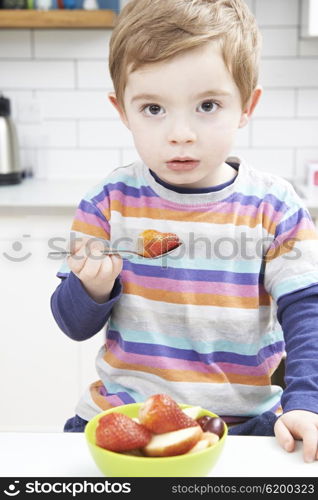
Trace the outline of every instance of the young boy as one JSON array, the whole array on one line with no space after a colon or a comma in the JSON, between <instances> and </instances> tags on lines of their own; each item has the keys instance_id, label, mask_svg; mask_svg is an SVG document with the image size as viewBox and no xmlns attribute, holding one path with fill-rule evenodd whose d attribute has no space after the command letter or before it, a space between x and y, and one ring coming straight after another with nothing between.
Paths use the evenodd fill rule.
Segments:
<instances>
[{"instance_id":1,"label":"young boy","mask_svg":"<svg viewBox=\"0 0 318 500\"><path fill-rule=\"evenodd\" d=\"M111 38L109 63L115 91L108 96L131 132L141 161L116 169L80 202L72 227L78 239L59 275L61 282L52 296L52 310L59 327L72 339L80 341L90 338L107 324L105 345L99 351L96 364L99 380L91 385L78 404L75 417L67 421L64 431L83 431L87 421L97 413L110 407L142 400L155 393L168 393L179 402L197 405L212 410L234 425L229 432L274 435L287 451L293 451L297 438L303 440L304 460L311 461L318 458L318 341L317 330L318 250L317 235L310 217L291 186L280 177L260 172L238 158L229 158L237 130L246 125L261 95L261 89L257 86L260 38L254 18L242 0L133 0L122 10ZM139 235L146 229L176 233L184 244L162 259L149 259L134 254L123 260L119 255L102 255L106 243L111 247L135 249ZM271 377L286 350L286 390L271 385Z\"/></svg>"}]
</instances>

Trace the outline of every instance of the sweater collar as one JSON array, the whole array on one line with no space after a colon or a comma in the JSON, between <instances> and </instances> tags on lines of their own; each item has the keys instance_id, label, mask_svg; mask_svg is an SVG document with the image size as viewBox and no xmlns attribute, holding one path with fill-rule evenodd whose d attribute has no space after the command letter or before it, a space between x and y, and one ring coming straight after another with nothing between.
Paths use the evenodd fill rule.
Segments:
<instances>
[{"instance_id":1,"label":"sweater collar","mask_svg":"<svg viewBox=\"0 0 318 500\"><path fill-rule=\"evenodd\" d=\"M229 184L225 182L225 187L219 186L219 190L206 192L190 192L192 193L177 192L160 183L154 178L146 164L142 162L142 167L143 175L147 183L157 195L164 199L178 204L193 205L204 205L224 200L226 198L236 190L241 183L245 173L246 166L243 160L237 157L230 157L225 160L228 163L238 164L238 173L233 182Z\"/></svg>"}]
</instances>

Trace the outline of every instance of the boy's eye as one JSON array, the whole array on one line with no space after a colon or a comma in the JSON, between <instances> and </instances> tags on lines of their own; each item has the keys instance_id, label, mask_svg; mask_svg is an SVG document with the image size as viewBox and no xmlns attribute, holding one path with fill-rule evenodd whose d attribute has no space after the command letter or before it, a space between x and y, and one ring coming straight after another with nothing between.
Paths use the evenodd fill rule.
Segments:
<instances>
[{"instance_id":1,"label":"boy's eye","mask_svg":"<svg viewBox=\"0 0 318 500\"><path fill-rule=\"evenodd\" d=\"M206 100L208 101L205 101L201 104L200 105L198 109L200 110L200 107L204 112L205 113L214 113L217 109L219 106L215 101L211 100Z\"/></svg>"},{"instance_id":2,"label":"boy's eye","mask_svg":"<svg viewBox=\"0 0 318 500\"><path fill-rule=\"evenodd\" d=\"M142 111L143 111L147 114L153 116L158 115L163 113L160 112L164 109L160 106L156 104L149 104L142 107Z\"/></svg>"}]
</instances>

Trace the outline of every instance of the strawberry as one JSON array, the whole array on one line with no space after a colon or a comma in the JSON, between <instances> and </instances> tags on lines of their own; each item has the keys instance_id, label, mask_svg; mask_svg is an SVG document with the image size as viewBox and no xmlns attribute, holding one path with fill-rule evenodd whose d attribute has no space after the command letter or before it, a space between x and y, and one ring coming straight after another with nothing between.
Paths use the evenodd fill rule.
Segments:
<instances>
[{"instance_id":1,"label":"strawberry","mask_svg":"<svg viewBox=\"0 0 318 500\"><path fill-rule=\"evenodd\" d=\"M127 451L146 446L150 440L152 436L151 432L142 425L136 422L129 417L123 414L117 412L113 412L105 415L100 418L96 431L96 444L101 447L109 450L118 452Z\"/></svg>"},{"instance_id":2,"label":"strawberry","mask_svg":"<svg viewBox=\"0 0 318 500\"><path fill-rule=\"evenodd\" d=\"M189 427L199 426L198 422L184 413L176 402L169 396L165 394L155 394L148 398L139 410L139 422L142 424L153 433L158 434L165 433Z\"/></svg>"},{"instance_id":3,"label":"strawberry","mask_svg":"<svg viewBox=\"0 0 318 500\"><path fill-rule=\"evenodd\" d=\"M149 229L140 234L141 240L139 243L139 253L145 257L155 257L166 253L174 248L177 248L181 243L177 235L173 233L163 233L155 230Z\"/></svg>"}]
</instances>

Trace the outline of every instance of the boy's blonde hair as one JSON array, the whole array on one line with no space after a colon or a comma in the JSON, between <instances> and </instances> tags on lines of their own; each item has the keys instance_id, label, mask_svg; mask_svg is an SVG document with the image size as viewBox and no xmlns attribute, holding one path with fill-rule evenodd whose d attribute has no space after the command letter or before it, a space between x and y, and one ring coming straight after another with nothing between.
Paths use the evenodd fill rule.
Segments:
<instances>
[{"instance_id":1,"label":"boy's blonde hair","mask_svg":"<svg viewBox=\"0 0 318 500\"><path fill-rule=\"evenodd\" d=\"M124 92L129 74L147 64L164 61L184 52L193 49L211 41L217 41L220 45L225 63L240 91L242 107L246 105L258 81L259 56L261 41L261 37L254 17L243 0L131 0L123 9L118 18L110 40L109 67L117 99L124 110Z\"/></svg>"}]
</instances>

